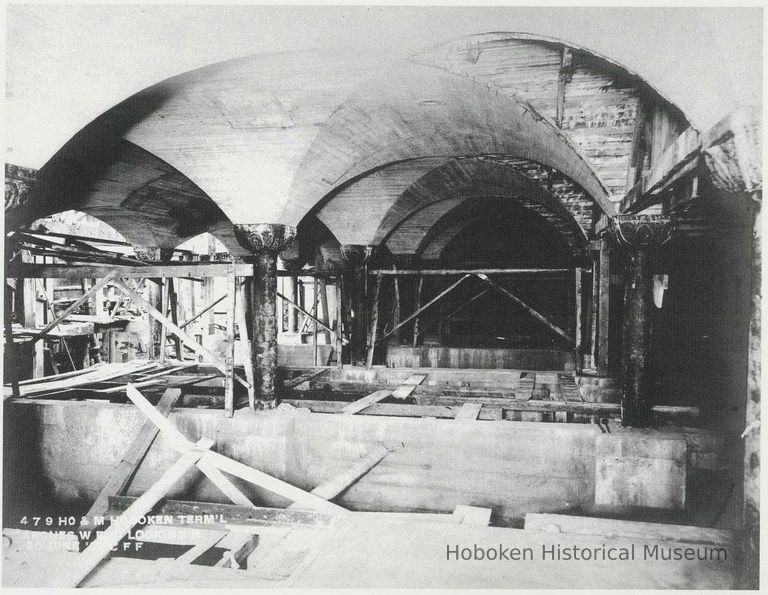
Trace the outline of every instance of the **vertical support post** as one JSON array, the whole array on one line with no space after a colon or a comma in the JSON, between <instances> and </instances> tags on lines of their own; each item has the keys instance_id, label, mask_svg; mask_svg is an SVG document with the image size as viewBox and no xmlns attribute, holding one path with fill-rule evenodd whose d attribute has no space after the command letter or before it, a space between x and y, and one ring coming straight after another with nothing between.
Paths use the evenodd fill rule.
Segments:
<instances>
[{"instance_id":1,"label":"vertical support post","mask_svg":"<svg viewBox=\"0 0 768 595\"><path fill-rule=\"evenodd\" d=\"M161 300L162 307L159 309L163 314L164 316L168 316L169 312L169 295L168 278L162 277ZM166 356L167 332L165 325L162 325L160 334L159 357L160 362L165 362Z\"/></svg>"},{"instance_id":2,"label":"vertical support post","mask_svg":"<svg viewBox=\"0 0 768 595\"><path fill-rule=\"evenodd\" d=\"M295 239L296 232L295 228L280 224L236 224L235 235L240 245L254 254L254 270L251 287L252 293L251 316L252 330L251 355L254 372L254 383L257 389L257 394L255 402L256 409L271 409L277 406L276 380L277 368L277 256L284 249L292 244Z\"/></svg>"},{"instance_id":3,"label":"vertical support post","mask_svg":"<svg viewBox=\"0 0 768 595\"><path fill-rule=\"evenodd\" d=\"M597 324L599 297L599 270L598 272L599 258L594 251L590 251L592 258L591 278L592 282L590 303L588 313L588 322L587 327L589 334L589 367L595 369L596 365Z\"/></svg>"},{"instance_id":4,"label":"vertical support post","mask_svg":"<svg viewBox=\"0 0 768 595\"><path fill-rule=\"evenodd\" d=\"M173 278L167 278L168 286L168 294L170 318L173 323L178 325L179 320L178 319L178 295L176 292L176 285ZM183 358L182 344L180 339L175 335L173 335L173 341L174 341L176 357L180 362Z\"/></svg>"},{"instance_id":5,"label":"vertical support post","mask_svg":"<svg viewBox=\"0 0 768 595\"><path fill-rule=\"evenodd\" d=\"M612 219L612 229L617 240L627 253L627 268L625 278L624 336L623 363L622 367L623 387L621 405L623 426L646 426L650 420L652 403L647 372L651 334L652 285L651 251L668 240L672 230L669 218L655 215L621 215Z\"/></svg>"},{"instance_id":6,"label":"vertical support post","mask_svg":"<svg viewBox=\"0 0 768 595\"><path fill-rule=\"evenodd\" d=\"M414 312L419 310L420 308L421 295L423 286L424 278L423 276L419 276L415 299ZM420 318L417 316L414 321L413 334L413 346L414 348L418 346L419 339L420 323Z\"/></svg>"},{"instance_id":7,"label":"vertical support post","mask_svg":"<svg viewBox=\"0 0 768 595\"><path fill-rule=\"evenodd\" d=\"M149 315L145 314L149 330L148 339L148 355L149 359L156 359L158 355L158 347L162 330L162 325L157 322ZM162 279L158 278L147 279L146 285L147 293L147 300L157 311L162 311Z\"/></svg>"},{"instance_id":8,"label":"vertical support post","mask_svg":"<svg viewBox=\"0 0 768 595\"><path fill-rule=\"evenodd\" d=\"M224 405L225 413L228 417L232 417L234 413L234 366L235 344L235 318L237 287L237 280L235 275L234 266L229 265L227 275L227 295L226 348L224 360L225 364L225 394Z\"/></svg>"},{"instance_id":9,"label":"vertical support post","mask_svg":"<svg viewBox=\"0 0 768 595\"><path fill-rule=\"evenodd\" d=\"M330 326L329 310L327 292L327 283L325 277L318 278L319 283L318 292L319 290L320 304L320 316L318 317L326 326ZM331 332L326 330L324 333L326 338L325 345L331 345Z\"/></svg>"},{"instance_id":10,"label":"vertical support post","mask_svg":"<svg viewBox=\"0 0 768 595\"><path fill-rule=\"evenodd\" d=\"M12 317L12 303L8 295L8 285L4 283L4 319L5 353L9 355L8 359L3 358L5 362L10 364L10 369L9 373L12 390L12 395L19 398L18 367L18 351L13 337L11 317ZM19 282L17 288L23 286ZM42 342L36 342L42 346Z\"/></svg>"},{"instance_id":11,"label":"vertical support post","mask_svg":"<svg viewBox=\"0 0 768 595\"><path fill-rule=\"evenodd\" d=\"M251 385L247 392L248 392L249 405L252 410L255 409L255 387L253 362L250 356L252 347L251 340L249 336L249 309L251 305L251 301L249 297L248 282L240 284L238 281L238 299L240 304L240 308L236 310L241 343L245 345L245 351L246 355L244 363L244 368L247 382Z\"/></svg>"},{"instance_id":12,"label":"vertical support post","mask_svg":"<svg viewBox=\"0 0 768 595\"><path fill-rule=\"evenodd\" d=\"M581 371L583 364L582 358L583 354L582 319L582 308L583 304L582 287L582 280L583 270L578 267L574 269L574 285L575 307L575 325L574 332L576 360L576 368L577 372Z\"/></svg>"},{"instance_id":13,"label":"vertical support post","mask_svg":"<svg viewBox=\"0 0 768 595\"><path fill-rule=\"evenodd\" d=\"M610 373L609 338L610 296L610 253L607 242L603 241L600 248L599 261L598 300L597 335L597 367L598 375L607 377Z\"/></svg>"},{"instance_id":14,"label":"vertical support post","mask_svg":"<svg viewBox=\"0 0 768 595\"><path fill-rule=\"evenodd\" d=\"M289 308L289 327L291 333L298 333L299 329L299 311L294 308ZM296 304L300 304L299 299L299 284L298 275L294 274L290 277L291 281L291 300Z\"/></svg>"},{"instance_id":15,"label":"vertical support post","mask_svg":"<svg viewBox=\"0 0 768 595\"><path fill-rule=\"evenodd\" d=\"M336 289L335 301L336 313L336 336L335 340L336 346L336 350L337 368L342 370L343 366L343 317L343 277L339 271L336 277L335 285Z\"/></svg>"},{"instance_id":16,"label":"vertical support post","mask_svg":"<svg viewBox=\"0 0 768 595\"><path fill-rule=\"evenodd\" d=\"M38 320L38 307L36 279L26 279L18 281L17 288L22 290L23 318L22 323L25 328L35 328ZM32 349L34 349L31 374L32 372L32 378L44 377L45 373L45 346L43 341L36 341ZM22 251L22 262L34 262L34 257L27 251ZM17 371L21 362L15 360ZM16 350L16 356L19 350Z\"/></svg>"},{"instance_id":17,"label":"vertical support post","mask_svg":"<svg viewBox=\"0 0 768 595\"><path fill-rule=\"evenodd\" d=\"M381 291L382 277L382 273L377 273L373 299L371 319L371 325L368 343L366 366L367 369L371 369L373 364L377 333L378 333L379 307L379 302Z\"/></svg>"},{"instance_id":18,"label":"vertical support post","mask_svg":"<svg viewBox=\"0 0 768 595\"><path fill-rule=\"evenodd\" d=\"M392 319L392 328L395 328L399 324L401 316L401 301L399 277L394 274L393 279L394 305ZM390 344L395 345L399 345L400 341L400 336L399 332L393 334L390 338ZM393 265L393 270L397 270L396 265Z\"/></svg>"},{"instance_id":19,"label":"vertical support post","mask_svg":"<svg viewBox=\"0 0 768 595\"><path fill-rule=\"evenodd\" d=\"M313 364L314 366L318 366L318 325L316 321L312 319L311 323L312 327ZM312 312L316 318L318 314L318 280L317 276L313 276L312 291L313 289L313 305Z\"/></svg>"}]
</instances>

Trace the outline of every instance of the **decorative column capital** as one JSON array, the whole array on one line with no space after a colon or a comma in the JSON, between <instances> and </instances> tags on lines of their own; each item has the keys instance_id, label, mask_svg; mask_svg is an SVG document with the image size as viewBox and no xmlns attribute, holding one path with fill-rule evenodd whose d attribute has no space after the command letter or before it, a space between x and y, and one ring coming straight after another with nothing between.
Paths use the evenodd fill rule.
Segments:
<instances>
[{"instance_id":1,"label":"decorative column capital","mask_svg":"<svg viewBox=\"0 0 768 595\"><path fill-rule=\"evenodd\" d=\"M340 253L342 261L347 268L351 269L355 269L365 265L369 262L375 247L371 245L343 244L340 247Z\"/></svg>"},{"instance_id":2,"label":"decorative column capital","mask_svg":"<svg viewBox=\"0 0 768 595\"><path fill-rule=\"evenodd\" d=\"M5 212L12 211L23 207L28 201L37 178L37 174L36 170L17 166L10 164L5 164Z\"/></svg>"},{"instance_id":3,"label":"decorative column capital","mask_svg":"<svg viewBox=\"0 0 768 595\"><path fill-rule=\"evenodd\" d=\"M234 224L234 230L236 239L241 246L252 253L257 254L267 253L276 257L281 252L294 245L296 237L296 227L280 224L261 223L263 224Z\"/></svg>"},{"instance_id":4,"label":"decorative column capital","mask_svg":"<svg viewBox=\"0 0 768 595\"><path fill-rule=\"evenodd\" d=\"M672 237L673 225L669 217L662 215L617 215L611 219L611 231L618 244L624 247L635 249L657 247L667 242Z\"/></svg>"},{"instance_id":5,"label":"decorative column capital","mask_svg":"<svg viewBox=\"0 0 768 595\"><path fill-rule=\"evenodd\" d=\"M338 274L345 266L345 261L342 256L341 248L336 242L327 242L317 247L315 258L315 270L319 273L333 275Z\"/></svg>"}]
</instances>

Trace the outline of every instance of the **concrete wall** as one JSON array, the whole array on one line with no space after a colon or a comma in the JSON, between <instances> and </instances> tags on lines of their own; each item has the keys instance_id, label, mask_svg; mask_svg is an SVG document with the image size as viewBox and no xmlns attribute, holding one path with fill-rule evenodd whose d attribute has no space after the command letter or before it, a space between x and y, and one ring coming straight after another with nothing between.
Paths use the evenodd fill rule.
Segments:
<instances>
[{"instance_id":1,"label":"concrete wall","mask_svg":"<svg viewBox=\"0 0 768 595\"><path fill-rule=\"evenodd\" d=\"M573 352L549 349L506 349L447 347L421 347L387 346L386 365L395 368L402 367L411 368L428 367L490 369L545 370L575 370L575 358Z\"/></svg>"},{"instance_id":2,"label":"concrete wall","mask_svg":"<svg viewBox=\"0 0 768 595\"><path fill-rule=\"evenodd\" d=\"M610 438L594 425L452 420L312 414L304 410L283 409L259 415L243 409L228 419L220 411L184 409L174 411L169 418L190 440L205 436L215 439L217 451L308 490L345 469L379 441L395 449L387 457L338 499L339 504L357 510L422 511L451 511L458 504L492 507L496 519L505 524L519 523L526 512L587 512L594 508L597 468L603 481L621 482L607 474L596 454L596 443ZM16 517L39 510L83 509L94 499L145 420L134 406L86 402L21 400L5 403L4 526L14 526ZM687 482L703 468L721 470L729 465L730 435L694 431L644 435L626 431L617 435L619 453L643 442L643 453L632 458L645 464L670 449L657 446L676 442L673 451L687 453L667 475L654 474L656 489L676 496L648 500L648 506L674 508L680 505L681 492L706 502L708 498L674 483ZM141 495L178 457L159 436L129 487L128 495ZM192 471L170 496L178 498L226 502L223 496L200 474ZM248 485L243 488L255 503L282 506L289 502ZM642 507L644 495L630 500L621 492L612 503L620 509L628 504ZM633 465L613 466L620 474L637 475ZM714 490L718 481L709 480L698 491Z\"/></svg>"}]
</instances>

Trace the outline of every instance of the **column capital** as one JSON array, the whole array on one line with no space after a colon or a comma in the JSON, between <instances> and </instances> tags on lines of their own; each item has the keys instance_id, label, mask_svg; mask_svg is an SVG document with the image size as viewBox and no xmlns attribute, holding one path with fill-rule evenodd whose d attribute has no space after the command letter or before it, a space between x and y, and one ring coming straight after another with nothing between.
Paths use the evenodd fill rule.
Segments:
<instances>
[{"instance_id":1,"label":"column capital","mask_svg":"<svg viewBox=\"0 0 768 595\"><path fill-rule=\"evenodd\" d=\"M375 247L371 245L343 244L340 247L340 252L342 261L347 268L354 269L360 267L368 263L374 251Z\"/></svg>"},{"instance_id":2,"label":"column capital","mask_svg":"<svg viewBox=\"0 0 768 595\"><path fill-rule=\"evenodd\" d=\"M282 224L260 223L258 224L234 224L234 230L236 239L241 246L252 253L257 254L267 253L276 257L281 252L294 244L296 237L296 227Z\"/></svg>"},{"instance_id":3,"label":"column capital","mask_svg":"<svg viewBox=\"0 0 768 595\"><path fill-rule=\"evenodd\" d=\"M334 242L327 242L317 247L314 264L316 272L333 275L338 274L345 266L345 261L342 255L340 246Z\"/></svg>"},{"instance_id":4,"label":"column capital","mask_svg":"<svg viewBox=\"0 0 768 595\"><path fill-rule=\"evenodd\" d=\"M669 217L662 215L617 215L611 219L610 231L620 246L636 249L650 247L657 247L665 243L670 239L673 229L673 225Z\"/></svg>"}]
</instances>

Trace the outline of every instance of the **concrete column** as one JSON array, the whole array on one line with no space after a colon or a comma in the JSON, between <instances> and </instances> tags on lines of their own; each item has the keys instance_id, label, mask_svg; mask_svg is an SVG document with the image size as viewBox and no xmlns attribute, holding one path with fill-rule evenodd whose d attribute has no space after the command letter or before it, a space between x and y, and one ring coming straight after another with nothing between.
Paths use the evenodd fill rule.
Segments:
<instances>
[{"instance_id":1,"label":"concrete column","mask_svg":"<svg viewBox=\"0 0 768 595\"><path fill-rule=\"evenodd\" d=\"M373 250L372 246L347 244L340 247L341 256L345 266L345 287L349 290L352 313L348 314L346 318L350 323L350 348L352 365L366 365L366 354L368 323L367 290L367 265L370 260Z\"/></svg>"},{"instance_id":2,"label":"concrete column","mask_svg":"<svg viewBox=\"0 0 768 595\"><path fill-rule=\"evenodd\" d=\"M622 371L623 382L622 403L622 423L626 426L645 426L649 423L653 397L650 393L647 367L651 334L652 274L651 264L652 252L669 239L672 228L669 218L656 215L619 215L612 220L612 230L618 243L626 251L627 267L625 274L625 293Z\"/></svg>"},{"instance_id":3,"label":"concrete column","mask_svg":"<svg viewBox=\"0 0 768 595\"><path fill-rule=\"evenodd\" d=\"M253 364L256 393L255 409L273 409L277 404L276 383L278 326L277 319L277 255L294 241L296 232L295 228L280 224L236 224L235 235L240 245L254 254L254 272L251 284L251 299L252 331L251 354Z\"/></svg>"}]
</instances>

